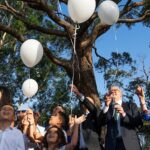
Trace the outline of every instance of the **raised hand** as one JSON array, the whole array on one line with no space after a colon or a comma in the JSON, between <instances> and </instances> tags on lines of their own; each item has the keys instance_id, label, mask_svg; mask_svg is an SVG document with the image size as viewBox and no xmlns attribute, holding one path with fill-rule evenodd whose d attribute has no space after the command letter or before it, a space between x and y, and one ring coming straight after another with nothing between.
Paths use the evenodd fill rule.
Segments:
<instances>
[{"instance_id":1,"label":"raised hand","mask_svg":"<svg viewBox=\"0 0 150 150\"><path fill-rule=\"evenodd\" d=\"M72 128L73 127L75 122L75 118L70 115L69 116L69 127Z\"/></svg>"},{"instance_id":2,"label":"raised hand","mask_svg":"<svg viewBox=\"0 0 150 150\"><path fill-rule=\"evenodd\" d=\"M144 99L144 91L142 87L140 86L139 85L136 89L136 93L140 100Z\"/></svg>"},{"instance_id":3,"label":"raised hand","mask_svg":"<svg viewBox=\"0 0 150 150\"><path fill-rule=\"evenodd\" d=\"M111 96L107 93L106 93L104 97L105 105L105 106L109 107L110 104L112 100Z\"/></svg>"},{"instance_id":4,"label":"raised hand","mask_svg":"<svg viewBox=\"0 0 150 150\"><path fill-rule=\"evenodd\" d=\"M123 115L123 118L126 114L122 106L118 104L114 105L114 110L115 108L117 112L121 114L122 117Z\"/></svg>"},{"instance_id":5,"label":"raised hand","mask_svg":"<svg viewBox=\"0 0 150 150\"><path fill-rule=\"evenodd\" d=\"M70 91L71 89L73 93L74 92L78 97L79 95L79 97L83 95L81 94L76 86L72 84L69 85L70 89Z\"/></svg>"},{"instance_id":6,"label":"raised hand","mask_svg":"<svg viewBox=\"0 0 150 150\"><path fill-rule=\"evenodd\" d=\"M30 125L29 124L27 117L27 113L26 116L25 114L21 122L22 124L22 125L26 126Z\"/></svg>"},{"instance_id":7,"label":"raised hand","mask_svg":"<svg viewBox=\"0 0 150 150\"><path fill-rule=\"evenodd\" d=\"M81 116L77 118L77 116L75 116L74 120L75 124L79 124L78 125L85 121L86 120L86 116L84 115Z\"/></svg>"},{"instance_id":8,"label":"raised hand","mask_svg":"<svg viewBox=\"0 0 150 150\"><path fill-rule=\"evenodd\" d=\"M27 112L27 119L30 125L31 124L35 124L35 122L33 112L31 109L28 109Z\"/></svg>"}]
</instances>

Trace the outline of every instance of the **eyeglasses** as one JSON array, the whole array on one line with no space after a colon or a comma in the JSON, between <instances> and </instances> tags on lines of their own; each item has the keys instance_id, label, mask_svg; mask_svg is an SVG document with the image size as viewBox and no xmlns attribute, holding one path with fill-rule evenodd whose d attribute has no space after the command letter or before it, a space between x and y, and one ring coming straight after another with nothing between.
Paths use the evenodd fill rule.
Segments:
<instances>
[{"instance_id":1,"label":"eyeglasses","mask_svg":"<svg viewBox=\"0 0 150 150\"><path fill-rule=\"evenodd\" d=\"M25 113L27 111L25 110L21 110L17 111L17 113Z\"/></svg>"}]
</instances>

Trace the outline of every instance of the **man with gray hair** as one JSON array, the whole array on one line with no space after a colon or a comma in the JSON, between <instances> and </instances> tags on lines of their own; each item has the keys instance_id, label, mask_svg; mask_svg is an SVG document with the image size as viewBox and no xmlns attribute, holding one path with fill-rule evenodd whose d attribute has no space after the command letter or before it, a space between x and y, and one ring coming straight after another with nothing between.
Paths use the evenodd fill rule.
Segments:
<instances>
[{"instance_id":1,"label":"man with gray hair","mask_svg":"<svg viewBox=\"0 0 150 150\"><path fill-rule=\"evenodd\" d=\"M102 126L107 125L107 131L105 143L105 150L139 150L141 149L140 146L136 132L136 128L140 126L142 126L142 122L140 114L138 111L138 109L135 103L131 102L128 102L124 103L123 101L122 94L122 90L117 86L111 86L108 93L105 96L105 106L99 117L99 121Z\"/></svg>"}]
</instances>

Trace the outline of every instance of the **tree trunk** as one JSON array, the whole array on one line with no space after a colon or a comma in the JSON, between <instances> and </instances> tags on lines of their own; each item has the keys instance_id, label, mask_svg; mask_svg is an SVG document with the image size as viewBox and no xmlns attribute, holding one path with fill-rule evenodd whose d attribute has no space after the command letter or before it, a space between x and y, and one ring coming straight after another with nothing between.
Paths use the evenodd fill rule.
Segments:
<instances>
[{"instance_id":1,"label":"tree trunk","mask_svg":"<svg viewBox=\"0 0 150 150\"><path fill-rule=\"evenodd\" d=\"M74 61L74 84L78 87L79 91L85 95L87 97L91 97L95 102L95 104L99 109L100 105L100 101L97 89L96 82L93 69L92 52L92 45L85 50L77 50L77 56L74 57L75 63ZM72 71L72 69L68 69L70 70L67 70L68 75L72 78L73 69ZM78 56L78 59L75 58Z\"/></svg>"}]
</instances>

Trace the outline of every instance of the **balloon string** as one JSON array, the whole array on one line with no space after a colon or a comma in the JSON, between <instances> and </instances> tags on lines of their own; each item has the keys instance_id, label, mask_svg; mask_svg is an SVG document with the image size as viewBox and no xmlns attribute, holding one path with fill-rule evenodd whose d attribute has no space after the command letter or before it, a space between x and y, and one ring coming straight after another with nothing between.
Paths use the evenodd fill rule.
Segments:
<instances>
[{"instance_id":1,"label":"balloon string","mask_svg":"<svg viewBox=\"0 0 150 150\"><path fill-rule=\"evenodd\" d=\"M61 4L60 6L60 1L58 0L58 6L61 13L62 13Z\"/></svg>"},{"instance_id":2,"label":"balloon string","mask_svg":"<svg viewBox=\"0 0 150 150\"><path fill-rule=\"evenodd\" d=\"M74 38L73 45L73 57L72 68L73 70L72 75L72 79L71 83L73 86L74 83L74 73L75 75L74 70L75 57L75 55L77 59L76 46L77 32L77 31L79 28L79 27L76 23L75 26L75 31L73 37ZM73 94L73 87L72 85L71 88L70 98L70 102L71 102ZM71 105L71 116L72 114L72 103ZM78 62L78 59L77 60Z\"/></svg>"},{"instance_id":3,"label":"balloon string","mask_svg":"<svg viewBox=\"0 0 150 150\"><path fill-rule=\"evenodd\" d=\"M29 96L30 94L31 90L30 81L30 80L29 80ZM30 68L29 69L29 79L30 79ZM29 97L27 98L30 99Z\"/></svg>"},{"instance_id":4,"label":"balloon string","mask_svg":"<svg viewBox=\"0 0 150 150\"><path fill-rule=\"evenodd\" d=\"M30 67L29 69L29 80L30 78Z\"/></svg>"},{"instance_id":5,"label":"balloon string","mask_svg":"<svg viewBox=\"0 0 150 150\"><path fill-rule=\"evenodd\" d=\"M117 54L117 60L116 64L117 70L115 72L116 77L118 73L119 61L118 63L119 60L118 55L119 53L117 45L115 50ZM114 37L116 45L117 43L117 39L118 41L117 34L117 28L116 30L115 26L113 26L114 32Z\"/></svg>"},{"instance_id":6,"label":"balloon string","mask_svg":"<svg viewBox=\"0 0 150 150\"><path fill-rule=\"evenodd\" d=\"M67 30L69 29L66 29L68 33L70 39L73 49L73 58L72 67L73 71L71 72L73 72L71 84L73 85L74 81L74 70L75 56L77 61L77 65L79 72L80 72L79 61L76 51L76 42L77 34L77 30L81 28L80 27L76 22L75 27L75 31L73 35L73 41L69 31ZM60 1L58 0L58 6L61 13L63 13L60 3ZM71 102L73 94L73 90L71 86L70 100L70 102ZM72 114L72 103L71 105L71 116ZM79 74L79 82L80 80L80 73Z\"/></svg>"},{"instance_id":7,"label":"balloon string","mask_svg":"<svg viewBox=\"0 0 150 150\"><path fill-rule=\"evenodd\" d=\"M75 46L77 45L73 43L76 43L76 39L77 35L76 37L77 33L77 30L81 28L80 27L76 22L75 27L75 32L73 36L74 37L74 41L73 41L71 36L69 32L68 31L68 29L66 29L68 33L71 43L74 50L74 53L76 57L77 61L77 66L80 73L80 71L79 62L78 58L76 54L76 47ZM61 13L62 15L63 13L62 8L60 2L60 0L58 0L58 6ZM80 80L80 74L79 75L79 82ZM63 17L64 17L64 16L63 15Z\"/></svg>"}]
</instances>

